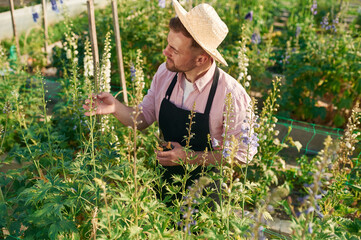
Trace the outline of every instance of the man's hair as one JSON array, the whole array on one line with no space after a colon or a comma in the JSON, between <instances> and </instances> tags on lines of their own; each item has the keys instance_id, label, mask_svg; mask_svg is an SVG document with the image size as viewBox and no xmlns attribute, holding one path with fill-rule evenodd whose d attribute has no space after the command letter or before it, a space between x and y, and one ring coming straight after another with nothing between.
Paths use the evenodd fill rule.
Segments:
<instances>
[{"instance_id":1,"label":"man's hair","mask_svg":"<svg viewBox=\"0 0 361 240\"><path fill-rule=\"evenodd\" d=\"M185 36L192 39L192 44L191 46L195 48L198 48L204 50L201 47L194 39L184 26L178 17L174 17L170 19L169 26L170 29L178 33L181 32Z\"/></svg>"}]
</instances>

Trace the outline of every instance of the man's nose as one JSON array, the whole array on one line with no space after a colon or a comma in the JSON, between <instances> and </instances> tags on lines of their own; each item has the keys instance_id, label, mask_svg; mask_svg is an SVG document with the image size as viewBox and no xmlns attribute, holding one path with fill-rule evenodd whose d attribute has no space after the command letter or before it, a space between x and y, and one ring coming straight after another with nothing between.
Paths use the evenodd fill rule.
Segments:
<instances>
[{"instance_id":1,"label":"man's nose","mask_svg":"<svg viewBox=\"0 0 361 240\"><path fill-rule=\"evenodd\" d=\"M163 51L163 55L167 57L171 57L171 54L169 50L169 45L167 45L165 49Z\"/></svg>"}]
</instances>

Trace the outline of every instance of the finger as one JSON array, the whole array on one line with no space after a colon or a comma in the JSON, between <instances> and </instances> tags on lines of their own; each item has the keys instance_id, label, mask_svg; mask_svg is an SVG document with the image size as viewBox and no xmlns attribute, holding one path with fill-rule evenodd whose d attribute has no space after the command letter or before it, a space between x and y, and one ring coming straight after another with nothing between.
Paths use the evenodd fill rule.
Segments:
<instances>
[{"instance_id":1,"label":"finger","mask_svg":"<svg viewBox=\"0 0 361 240\"><path fill-rule=\"evenodd\" d=\"M88 95L88 99L96 99L97 98L97 94L93 93Z\"/></svg>"},{"instance_id":2,"label":"finger","mask_svg":"<svg viewBox=\"0 0 361 240\"><path fill-rule=\"evenodd\" d=\"M89 112L85 112L84 115L87 116L94 116L95 114L95 112L93 111L87 111Z\"/></svg>"},{"instance_id":3,"label":"finger","mask_svg":"<svg viewBox=\"0 0 361 240\"><path fill-rule=\"evenodd\" d=\"M107 97L111 94L106 92L102 92L98 94L95 96L99 99L102 99Z\"/></svg>"},{"instance_id":4,"label":"finger","mask_svg":"<svg viewBox=\"0 0 361 240\"><path fill-rule=\"evenodd\" d=\"M83 109L88 110L91 108L87 105L85 104L82 105Z\"/></svg>"},{"instance_id":5,"label":"finger","mask_svg":"<svg viewBox=\"0 0 361 240\"><path fill-rule=\"evenodd\" d=\"M173 162L174 161L169 160L165 160L161 159L160 161L159 159L159 164L161 164L163 166L173 166L178 165Z\"/></svg>"},{"instance_id":6,"label":"finger","mask_svg":"<svg viewBox=\"0 0 361 240\"><path fill-rule=\"evenodd\" d=\"M171 144L175 147L183 147L177 142L171 142Z\"/></svg>"}]
</instances>

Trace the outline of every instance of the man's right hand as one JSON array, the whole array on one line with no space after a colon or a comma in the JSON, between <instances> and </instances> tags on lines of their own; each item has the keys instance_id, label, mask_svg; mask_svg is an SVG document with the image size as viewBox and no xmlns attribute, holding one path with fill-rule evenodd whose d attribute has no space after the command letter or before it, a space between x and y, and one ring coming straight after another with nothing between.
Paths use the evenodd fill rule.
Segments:
<instances>
[{"instance_id":1,"label":"man's right hand","mask_svg":"<svg viewBox=\"0 0 361 240\"><path fill-rule=\"evenodd\" d=\"M90 100L90 98L86 100L85 99L85 103L82 107L86 110L85 115L87 116L91 116L97 114L111 114L115 113L115 110L116 100L111 94L106 92L103 92L97 95L94 94Z\"/></svg>"}]
</instances>

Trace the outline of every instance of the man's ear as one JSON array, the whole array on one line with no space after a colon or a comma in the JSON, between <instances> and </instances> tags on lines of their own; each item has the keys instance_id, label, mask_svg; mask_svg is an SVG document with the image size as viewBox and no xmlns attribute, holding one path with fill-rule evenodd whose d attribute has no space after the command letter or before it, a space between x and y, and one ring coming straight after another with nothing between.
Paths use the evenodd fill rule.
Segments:
<instances>
[{"instance_id":1,"label":"man's ear","mask_svg":"<svg viewBox=\"0 0 361 240\"><path fill-rule=\"evenodd\" d=\"M202 65L207 62L211 58L209 54L205 52L204 52L200 54L199 54L196 59L196 63L198 66Z\"/></svg>"}]
</instances>

